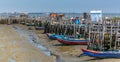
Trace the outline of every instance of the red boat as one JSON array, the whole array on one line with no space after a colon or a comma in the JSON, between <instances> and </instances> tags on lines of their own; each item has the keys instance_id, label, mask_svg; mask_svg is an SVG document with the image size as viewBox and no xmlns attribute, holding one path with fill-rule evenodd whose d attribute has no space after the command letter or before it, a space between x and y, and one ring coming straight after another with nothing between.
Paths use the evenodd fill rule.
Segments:
<instances>
[{"instance_id":1,"label":"red boat","mask_svg":"<svg viewBox=\"0 0 120 62\"><path fill-rule=\"evenodd\" d=\"M84 52L90 52L95 53L99 53L101 51L96 51L85 49L80 49Z\"/></svg>"},{"instance_id":2,"label":"red boat","mask_svg":"<svg viewBox=\"0 0 120 62\"><path fill-rule=\"evenodd\" d=\"M68 38L64 39L58 38L57 40L61 43L71 45L87 45L88 41L88 40L75 39Z\"/></svg>"}]
</instances>

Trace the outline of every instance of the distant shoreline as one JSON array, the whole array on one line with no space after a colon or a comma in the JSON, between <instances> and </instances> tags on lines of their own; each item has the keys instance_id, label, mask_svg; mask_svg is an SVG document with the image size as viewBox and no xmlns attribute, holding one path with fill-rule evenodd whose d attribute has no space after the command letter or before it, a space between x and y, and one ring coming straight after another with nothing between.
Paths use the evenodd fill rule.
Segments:
<instances>
[{"instance_id":1,"label":"distant shoreline","mask_svg":"<svg viewBox=\"0 0 120 62\"><path fill-rule=\"evenodd\" d=\"M29 17L30 16L31 17L49 16L50 13L52 13L52 12L38 12L38 13L36 12L27 13ZM65 14L66 17L76 17L76 16L79 17L83 15L83 13L64 13L64 12L57 12L61 14L62 13L62 14ZM117 16L120 17L120 13L103 13L102 15L103 15L103 17L107 17L108 16L108 17L115 17ZM14 13L0 13L0 16L10 16L10 15L17 16L20 15L20 13L14 12ZM54 12L53 12L54 13ZM90 13L89 13L90 14Z\"/></svg>"}]
</instances>

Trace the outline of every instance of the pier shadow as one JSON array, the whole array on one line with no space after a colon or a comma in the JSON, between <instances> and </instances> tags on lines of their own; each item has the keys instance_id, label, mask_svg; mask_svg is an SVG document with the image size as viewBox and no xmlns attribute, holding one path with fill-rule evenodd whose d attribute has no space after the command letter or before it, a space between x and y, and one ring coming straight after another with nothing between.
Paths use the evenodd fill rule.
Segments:
<instances>
[{"instance_id":1,"label":"pier shadow","mask_svg":"<svg viewBox=\"0 0 120 62\"><path fill-rule=\"evenodd\" d=\"M85 60L83 61L94 61L106 59L114 59L112 58L94 58ZM113 58L116 59L120 59L118 58Z\"/></svg>"},{"instance_id":2,"label":"pier shadow","mask_svg":"<svg viewBox=\"0 0 120 62\"><path fill-rule=\"evenodd\" d=\"M91 58L93 59L83 60L85 61L89 61L98 60L102 60L106 58Z\"/></svg>"},{"instance_id":3,"label":"pier shadow","mask_svg":"<svg viewBox=\"0 0 120 62\"><path fill-rule=\"evenodd\" d=\"M78 56L76 56L80 58L81 57L88 56L83 53Z\"/></svg>"},{"instance_id":4,"label":"pier shadow","mask_svg":"<svg viewBox=\"0 0 120 62\"><path fill-rule=\"evenodd\" d=\"M78 45L74 45L62 44L55 44L52 46L80 46ZM84 46L86 45L81 45Z\"/></svg>"},{"instance_id":5,"label":"pier shadow","mask_svg":"<svg viewBox=\"0 0 120 62\"><path fill-rule=\"evenodd\" d=\"M53 46L68 46L70 45L64 44L53 44Z\"/></svg>"}]
</instances>

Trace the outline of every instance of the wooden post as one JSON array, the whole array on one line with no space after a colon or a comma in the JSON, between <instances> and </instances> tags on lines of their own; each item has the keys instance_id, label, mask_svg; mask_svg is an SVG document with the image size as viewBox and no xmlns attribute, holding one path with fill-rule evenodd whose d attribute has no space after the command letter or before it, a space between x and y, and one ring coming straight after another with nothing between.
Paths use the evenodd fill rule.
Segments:
<instances>
[{"instance_id":1,"label":"wooden post","mask_svg":"<svg viewBox=\"0 0 120 62\"><path fill-rule=\"evenodd\" d=\"M111 22L111 28L110 39L110 48L111 50L112 39L112 35L113 33L112 32L113 28L112 30L113 26L112 21Z\"/></svg>"}]
</instances>

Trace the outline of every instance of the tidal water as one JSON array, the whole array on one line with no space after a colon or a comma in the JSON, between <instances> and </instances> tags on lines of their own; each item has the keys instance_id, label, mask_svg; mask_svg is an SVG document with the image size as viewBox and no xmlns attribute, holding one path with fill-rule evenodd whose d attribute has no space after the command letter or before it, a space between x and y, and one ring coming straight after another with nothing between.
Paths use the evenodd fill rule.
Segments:
<instances>
[{"instance_id":1,"label":"tidal water","mask_svg":"<svg viewBox=\"0 0 120 62\"><path fill-rule=\"evenodd\" d=\"M27 31L17 26L13 26L14 29L22 36L27 35L29 40L32 45L37 47L38 48L44 53L48 56L51 56L51 52L45 47L35 42L39 41L40 41L40 40L36 34L32 32Z\"/></svg>"}]
</instances>

